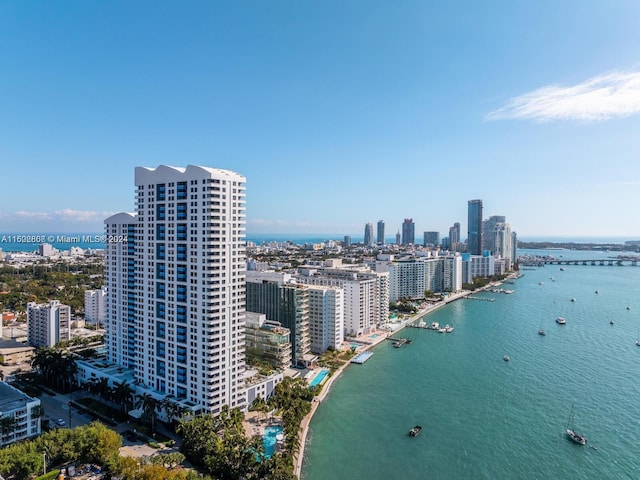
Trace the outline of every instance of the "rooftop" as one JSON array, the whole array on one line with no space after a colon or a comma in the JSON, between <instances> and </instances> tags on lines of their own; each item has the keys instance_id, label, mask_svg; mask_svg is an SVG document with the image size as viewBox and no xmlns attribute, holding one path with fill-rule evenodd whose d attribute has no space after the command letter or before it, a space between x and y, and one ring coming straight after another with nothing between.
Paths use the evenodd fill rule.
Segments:
<instances>
[{"instance_id":1,"label":"rooftop","mask_svg":"<svg viewBox=\"0 0 640 480\"><path fill-rule=\"evenodd\" d=\"M25 394L21 391L11 386L4 382L0 382L0 414L7 411L10 411L22 408L29 402L33 401L33 399Z\"/></svg>"}]
</instances>

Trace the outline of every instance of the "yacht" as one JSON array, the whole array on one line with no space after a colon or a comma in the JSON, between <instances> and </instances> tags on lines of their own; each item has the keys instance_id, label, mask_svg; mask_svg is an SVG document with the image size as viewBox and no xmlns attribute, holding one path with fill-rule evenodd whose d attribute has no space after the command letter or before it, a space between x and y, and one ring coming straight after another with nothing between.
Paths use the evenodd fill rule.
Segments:
<instances>
[{"instance_id":1,"label":"yacht","mask_svg":"<svg viewBox=\"0 0 640 480\"><path fill-rule=\"evenodd\" d=\"M562 325L566 324L566 319L563 317L560 316L556 318L556 323Z\"/></svg>"},{"instance_id":2,"label":"yacht","mask_svg":"<svg viewBox=\"0 0 640 480\"><path fill-rule=\"evenodd\" d=\"M504 355L503 360L506 362L510 361L510 357L508 355Z\"/></svg>"},{"instance_id":3,"label":"yacht","mask_svg":"<svg viewBox=\"0 0 640 480\"><path fill-rule=\"evenodd\" d=\"M434 322L432 323L430 328L434 330L439 330L440 326L438 322Z\"/></svg>"},{"instance_id":4,"label":"yacht","mask_svg":"<svg viewBox=\"0 0 640 480\"><path fill-rule=\"evenodd\" d=\"M421 432L423 427L419 425L417 425L415 426L409 430L409 435L412 437L417 437Z\"/></svg>"},{"instance_id":5,"label":"yacht","mask_svg":"<svg viewBox=\"0 0 640 480\"><path fill-rule=\"evenodd\" d=\"M448 324L446 324L445 328L445 332L448 333L454 332L452 331L455 329Z\"/></svg>"},{"instance_id":6,"label":"yacht","mask_svg":"<svg viewBox=\"0 0 640 480\"><path fill-rule=\"evenodd\" d=\"M573 410L573 404L572 407L568 422L566 428L566 432L572 441L581 445L585 445L587 442L587 438L583 435L576 432L573 425L574 421Z\"/></svg>"},{"instance_id":7,"label":"yacht","mask_svg":"<svg viewBox=\"0 0 640 480\"><path fill-rule=\"evenodd\" d=\"M538 334L542 336L545 336L546 335L545 331L541 328L538 330Z\"/></svg>"}]
</instances>

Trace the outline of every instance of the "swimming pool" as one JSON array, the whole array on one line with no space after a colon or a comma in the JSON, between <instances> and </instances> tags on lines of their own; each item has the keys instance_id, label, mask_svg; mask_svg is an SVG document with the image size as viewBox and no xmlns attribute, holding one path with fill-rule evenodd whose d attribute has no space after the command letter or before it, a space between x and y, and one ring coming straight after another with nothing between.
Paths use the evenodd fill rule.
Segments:
<instances>
[{"instance_id":1,"label":"swimming pool","mask_svg":"<svg viewBox=\"0 0 640 480\"><path fill-rule=\"evenodd\" d=\"M329 370L325 369L321 369L318 374L314 377L312 381L310 382L309 387L313 387L319 384L326 378L329 373Z\"/></svg>"},{"instance_id":2,"label":"swimming pool","mask_svg":"<svg viewBox=\"0 0 640 480\"><path fill-rule=\"evenodd\" d=\"M277 442L277 436L283 433L283 427L278 425L274 426L268 426L264 428L263 444L265 448L265 454L266 458L270 458L274 453L275 449L275 445Z\"/></svg>"},{"instance_id":3,"label":"swimming pool","mask_svg":"<svg viewBox=\"0 0 640 480\"><path fill-rule=\"evenodd\" d=\"M350 346L350 348L357 349L361 347L363 345L355 343L351 343Z\"/></svg>"}]
</instances>

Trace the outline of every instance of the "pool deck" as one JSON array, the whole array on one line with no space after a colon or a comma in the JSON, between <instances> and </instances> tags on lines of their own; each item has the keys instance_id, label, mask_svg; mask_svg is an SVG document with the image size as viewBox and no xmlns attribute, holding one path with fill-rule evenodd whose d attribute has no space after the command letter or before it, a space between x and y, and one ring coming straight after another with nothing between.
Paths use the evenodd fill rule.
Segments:
<instances>
[{"instance_id":1,"label":"pool deck","mask_svg":"<svg viewBox=\"0 0 640 480\"><path fill-rule=\"evenodd\" d=\"M385 330L370 332L352 340L363 344L361 349L358 353L363 352L385 341L388 337L404 328L409 324L414 322L447 304L470 295L493 287L495 283L491 283L480 289L473 291L463 291L452 294L442 301L422 309L414 315L404 319L393 325L399 325L392 331ZM314 398L310 413L302 420L300 428L302 429L300 440L300 447L294 458L294 474L299 478L301 474L302 466L304 458L304 452L309 425L318 406L326 397L333 383L351 363L347 362L335 372L324 385L321 394ZM508 279L514 277L518 273L513 273Z\"/></svg>"}]
</instances>

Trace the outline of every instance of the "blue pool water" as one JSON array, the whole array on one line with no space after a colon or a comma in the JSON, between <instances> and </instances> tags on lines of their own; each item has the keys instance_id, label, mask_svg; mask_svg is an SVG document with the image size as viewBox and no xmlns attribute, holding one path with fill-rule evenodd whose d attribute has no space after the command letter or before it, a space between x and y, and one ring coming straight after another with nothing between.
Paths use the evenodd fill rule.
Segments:
<instances>
[{"instance_id":1,"label":"blue pool water","mask_svg":"<svg viewBox=\"0 0 640 480\"><path fill-rule=\"evenodd\" d=\"M352 348L358 349L359 348L363 345L355 343L351 343L350 346Z\"/></svg>"},{"instance_id":2,"label":"blue pool water","mask_svg":"<svg viewBox=\"0 0 640 480\"><path fill-rule=\"evenodd\" d=\"M265 448L266 456L268 459L274 454L275 446L277 441L276 437L283 432L283 427L278 425L274 426L269 426L264 429L263 444Z\"/></svg>"},{"instance_id":3,"label":"blue pool water","mask_svg":"<svg viewBox=\"0 0 640 480\"><path fill-rule=\"evenodd\" d=\"M323 369L313 378L313 379L308 386L313 387L321 383L329 373L329 370Z\"/></svg>"}]
</instances>

